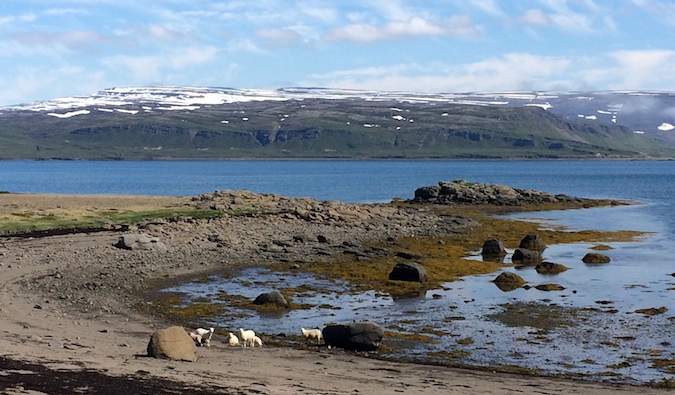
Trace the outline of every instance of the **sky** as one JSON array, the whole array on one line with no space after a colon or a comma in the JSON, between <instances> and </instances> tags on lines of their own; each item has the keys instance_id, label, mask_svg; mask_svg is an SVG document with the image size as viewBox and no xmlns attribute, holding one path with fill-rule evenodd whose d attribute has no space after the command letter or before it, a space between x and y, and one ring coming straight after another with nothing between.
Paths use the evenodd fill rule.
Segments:
<instances>
[{"instance_id":1,"label":"sky","mask_svg":"<svg viewBox=\"0 0 675 395\"><path fill-rule=\"evenodd\" d=\"M430 93L530 90L586 91L591 90L646 90L675 91L675 0L241 0L0 0L0 106L90 94L106 88L141 86L186 86L273 89L284 87L316 87Z\"/></svg>"}]
</instances>

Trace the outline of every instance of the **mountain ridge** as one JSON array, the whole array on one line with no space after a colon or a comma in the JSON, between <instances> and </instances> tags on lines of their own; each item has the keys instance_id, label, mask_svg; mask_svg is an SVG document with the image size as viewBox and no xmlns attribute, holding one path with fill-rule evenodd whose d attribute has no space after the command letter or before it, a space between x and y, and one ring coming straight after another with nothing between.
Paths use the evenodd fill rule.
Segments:
<instances>
[{"instance_id":1,"label":"mountain ridge","mask_svg":"<svg viewBox=\"0 0 675 395\"><path fill-rule=\"evenodd\" d=\"M5 159L168 159L324 158L409 159L516 158L593 158L604 157L653 158L672 157L671 133L675 111L675 94L667 92L624 91L618 92L554 92L410 93L291 87L272 90L200 87L125 87L105 89L91 96L77 96L0 108L0 158Z\"/></svg>"}]
</instances>

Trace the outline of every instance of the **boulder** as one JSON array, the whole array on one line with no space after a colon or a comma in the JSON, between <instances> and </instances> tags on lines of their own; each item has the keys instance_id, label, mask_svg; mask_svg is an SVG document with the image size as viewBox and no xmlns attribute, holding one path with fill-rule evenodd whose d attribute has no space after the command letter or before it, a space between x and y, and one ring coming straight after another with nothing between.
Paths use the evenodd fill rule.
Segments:
<instances>
[{"instance_id":1,"label":"boulder","mask_svg":"<svg viewBox=\"0 0 675 395\"><path fill-rule=\"evenodd\" d=\"M501 258L507 254L506 250L503 244L500 240L492 239L484 242L481 250L481 254L484 259L490 259Z\"/></svg>"},{"instance_id":2,"label":"boulder","mask_svg":"<svg viewBox=\"0 0 675 395\"><path fill-rule=\"evenodd\" d=\"M257 296L253 302L253 304L260 305L277 305L283 307L288 307L289 303L282 293L278 291L271 291L273 292L264 293Z\"/></svg>"},{"instance_id":3,"label":"boulder","mask_svg":"<svg viewBox=\"0 0 675 395\"><path fill-rule=\"evenodd\" d=\"M540 253L536 251L531 250L522 248L517 248L512 255L512 259L513 263L524 265L536 265L540 263L542 259Z\"/></svg>"},{"instance_id":4,"label":"boulder","mask_svg":"<svg viewBox=\"0 0 675 395\"><path fill-rule=\"evenodd\" d=\"M329 325L322 330L325 343L330 346L351 350L360 351L373 351L378 348L382 340L384 333L383 328L378 324L368 321L354 323Z\"/></svg>"},{"instance_id":5,"label":"boulder","mask_svg":"<svg viewBox=\"0 0 675 395\"><path fill-rule=\"evenodd\" d=\"M493 281L498 288L503 291L511 291L521 287L526 284L525 280L516 274L511 272L503 272Z\"/></svg>"},{"instance_id":6,"label":"boulder","mask_svg":"<svg viewBox=\"0 0 675 395\"><path fill-rule=\"evenodd\" d=\"M197 348L193 340L183 327L179 326L174 326L165 329L159 330L153 333L147 347L148 356L158 358L169 359L179 361L184 361L195 362L197 359Z\"/></svg>"},{"instance_id":7,"label":"boulder","mask_svg":"<svg viewBox=\"0 0 675 395\"><path fill-rule=\"evenodd\" d=\"M540 252L542 252L546 249L546 245L540 237L540 236L535 234L531 234L524 237L519 244L519 248L523 248L529 250Z\"/></svg>"},{"instance_id":8,"label":"boulder","mask_svg":"<svg viewBox=\"0 0 675 395\"><path fill-rule=\"evenodd\" d=\"M427 275L426 270L423 265L417 262L404 262L396 265L390 273L389 276L389 280L404 281L418 282L423 283L427 282Z\"/></svg>"},{"instance_id":9,"label":"boulder","mask_svg":"<svg viewBox=\"0 0 675 395\"><path fill-rule=\"evenodd\" d=\"M561 264L550 262L545 261L535 267L535 270L540 274L553 275L561 273L569 269L569 268Z\"/></svg>"},{"instance_id":10,"label":"boulder","mask_svg":"<svg viewBox=\"0 0 675 395\"><path fill-rule=\"evenodd\" d=\"M128 234L119 237L117 244L115 244L115 247L130 250L159 250L166 251L166 246L156 237L143 234Z\"/></svg>"},{"instance_id":11,"label":"boulder","mask_svg":"<svg viewBox=\"0 0 675 395\"><path fill-rule=\"evenodd\" d=\"M592 253L587 253L582 259L583 262L588 264L589 263L597 264L608 263L610 262L610 258L607 256L603 254L597 253Z\"/></svg>"}]
</instances>

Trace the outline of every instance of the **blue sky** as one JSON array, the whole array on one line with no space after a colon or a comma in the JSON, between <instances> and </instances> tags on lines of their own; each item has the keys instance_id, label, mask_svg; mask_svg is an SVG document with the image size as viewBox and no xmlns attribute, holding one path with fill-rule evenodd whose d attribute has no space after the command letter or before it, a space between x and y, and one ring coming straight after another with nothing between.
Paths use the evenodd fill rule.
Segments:
<instances>
[{"instance_id":1,"label":"blue sky","mask_svg":"<svg viewBox=\"0 0 675 395\"><path fill-rule=\"evenodd\" d=\"M165 85L272 89L291 86L305 86L417 92L451 92L529 90L675 90L675 1L665 0L248 0L239 1L181 0L6 0L0 1L0 106L92 93L107 87Z\"/></svg>"}]
</instances>

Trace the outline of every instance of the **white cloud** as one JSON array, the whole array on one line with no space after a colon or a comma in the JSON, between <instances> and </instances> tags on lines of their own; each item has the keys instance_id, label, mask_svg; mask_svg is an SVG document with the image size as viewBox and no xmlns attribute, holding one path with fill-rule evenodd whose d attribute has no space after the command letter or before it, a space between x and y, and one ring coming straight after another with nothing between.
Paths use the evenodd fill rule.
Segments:
<instances>
[{"instance_id":1,"label":"white cloud","mask_svg":"<svg viewBox=\"0 0 675 395\"><path fill-rule=\"evenodd\" d=\"M420 17L413 17L406 20L398 20L392 21L383 27L378 27L371 24L353 24L334 29L325 34L324 38L328 41L339 41L370 42L395 39L416 36L440 36L444 35L465 36L476 36L480 34L480 30L469 16L454 16L445 20L440 23L436 23Z\"/></svg>"},{"instance_id":2,"label":"white cloud","mask_svg":"<svg viewBox=\"0 0 675 395\"><path fill-rule=\"evenodd\" d=\"M610 55L617 63L617 70L615 73L617 80L614 84L623 86L623 89L634 89L637 87L651 87L651 89L665 89L665 86L672 86L675 81L675 50L625 50L610 53Z\"/></svg>"},{"instance_id":3,"label":"white cloud","mask_svg":"<svg viewBox=\"0 0 675 395\"><path fill-rule=\"evenodd\" d=\"M13 40L23 46L30 47L51 47L55 46L67 49L76 52L91 52L95 51L103 44L110 43L109 39L92 30L75 30L60 33L46 32L40 32L36 31L27 33L18 34L13 37Z\"/></svg>"},{"instance_id":4,"label":"white cloud","mask_svg":"<svg viewBox=\"0 0 675 395\"><path fill-rule=\"evenodd\" d=\"M489 90L520 90L543 89L570 83L573 81L566 81L564 75L571 67L572 61L564 58L548 57L518 53L512 53L478 62L459 65L439 63L422 65L416 64L401 64L389 67L381 67L347 70L313 76L307 83L312 85L347 88L432 92L447 91L459 92Z\"/></svg>"},{"instance_id":5,"label":"white cloud","mask_svg":"<svg viewBox=\"0 0 675 395\"><path fill-rule=\"evenodd\" d=\"M255 35L268 43L272 46L276 46L289 47L297 44L302 42L303 38L299 33L292 29L286 28L282 28L278 29L264 29L256 31Z\"/></svg>"},{"instance_id":6,"label":"white cloud","mask_svg":"<svg viewBox=\"0 0 675 395\"><path fill-rule=\"evenodd\" d=\"M164 26L157 24L153 24L148 27L148 32L151 37L157 39L167 41L171 41L176 40L182 37L182 34L168 28Z\"/></svg>"},{"instance_id":7,"label":"white cloud","mask_svg":"<svg viewBox=\"0 0 675 395\"><path fill-rule=\"evenodd\" d=\"M539 9L531 9L526 11L524 15L519 20L524 23L529 25L544 26L548 26L552 23L551 19L543 10Z\"/></svg>"}]
</instances>

